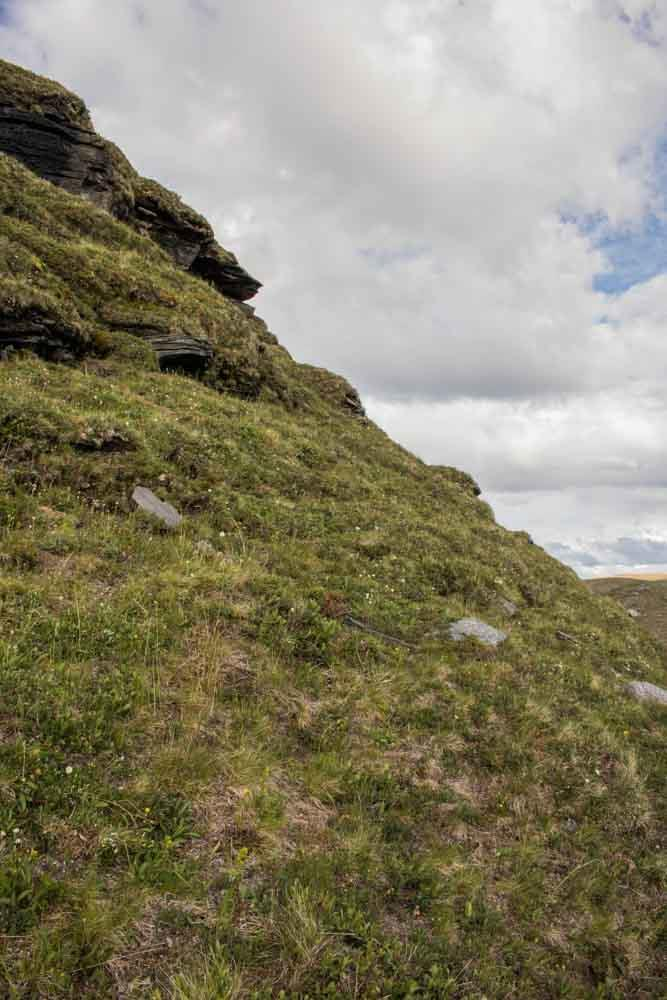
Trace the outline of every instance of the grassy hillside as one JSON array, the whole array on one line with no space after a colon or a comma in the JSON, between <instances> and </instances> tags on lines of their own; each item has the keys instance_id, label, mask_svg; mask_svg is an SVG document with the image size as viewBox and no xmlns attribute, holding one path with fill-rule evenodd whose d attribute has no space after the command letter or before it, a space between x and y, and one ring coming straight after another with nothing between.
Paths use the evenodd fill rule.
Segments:
<instances>
[{"instance_id":1,"label":"grassy hillside","mask_svg":"<svg viewBox=\"0 0 667 1000\"><path fill-rule=\"evenodd\" d=\"M0 318L5 325L48 317L72 333L65 364L16 351L0 363L0 995L13 998L128 997L222 1000L233 998L655 998L667 990L666 850L667 712L627 698L618 675L667 684L666 652L613 601L598 598L525 536L502 529L465 475L421 463L344 405L349 386L325 372L294 364L259 322L195 277L178 270L155 244L90 205L43 182L0 156ZM176 332L183 326L215 345L215 364L202 380L160 372L132 317L140 313ZM137 483L152 489L185 515L175 533L135 510L130 496ZM509 633L497 649L448 639L448 624L471 614Z\"/></svg>"}]
</instances>

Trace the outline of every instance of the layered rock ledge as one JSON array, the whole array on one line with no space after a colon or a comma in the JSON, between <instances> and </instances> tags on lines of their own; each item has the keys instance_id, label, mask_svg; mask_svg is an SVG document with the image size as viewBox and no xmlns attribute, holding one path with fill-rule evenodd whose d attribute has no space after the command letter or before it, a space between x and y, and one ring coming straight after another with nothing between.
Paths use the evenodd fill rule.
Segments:
<instances>
[{"instance_id":1,"label":"layered rock ledge","mask_svg":"<svg viewBox=\"0 0 667 1000\"><path fill-rule=\"evenodd\" d=\"M262 285L238 263L234 254L219 245L207 220L184 203L178 196L155 181L140 177L118 148L96 132L83 102L58 84L0 60L0 151L12 156L41 177L73 194L81 195L151 238L165 250L178 265L212 284L221 294L242 302L254 296Z\"/></svg>"}]
</instances>

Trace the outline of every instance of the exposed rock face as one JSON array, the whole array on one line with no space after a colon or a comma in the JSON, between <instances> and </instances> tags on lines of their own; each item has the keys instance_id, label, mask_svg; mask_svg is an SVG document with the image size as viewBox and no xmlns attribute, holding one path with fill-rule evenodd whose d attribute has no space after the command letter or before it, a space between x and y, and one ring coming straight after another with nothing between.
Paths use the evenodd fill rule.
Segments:
<instances>
[{"instance_id":1,"label":"exposed rock face","mask_svg":"<svg viewBox=\"0 0 667 1000\"><path fill-rule=\"evenodd\" d=\"M235 256L220 246L213 238L210 242L202 244L200 251L190 267L193 273L212 283L222 294L239 301L244 301L253 297L262 285L240 266Z\"/></svg>"},{"instance_id":2,"label":"exposed rock face","mask_svg":"<svg viewBox=\"0 0 667 1000\"><path fill-rule=\"evenodd\" d=\"M119 149L95 132L83 101L59 84L0 60L0 364L8 360L12 349L29 348L48 360L73 362L87 354L145 367L188 372L202 377L209 387L249 399L270 398L292 409L320 406L322 399L363 422L365 413L357 393L344 378L320 369L297 365L246 301L261 287L239 264L236 257L217 243L208 221L156 181L140 177Z\"/></svg>"},{"instance_id":3,"label":"exposed rock face","mask_svg":"<svg viewBox=\"0 0 667 1000\"><path fill-rule=\"evenodd\" d=\"M18 159L40 176L72 193L85 196L100 207L123 219L128 217L131 207L129 192L124 193L108 145L93 131L52 116L46 116L0 106L0 150Z\"/></svg>"},{"instance_id":4,"label":"exposed rock face","mask_svg":"<svg viewBox=\"0 0 667 1000\"><path fill-rule=\"evenodd\" d=\"M55 307L46 296L33 295L26 301L20 300L20 287L5 280L5 287L0 290L0 360L4 360L12 349L29 349L47 360L62 361L72 361L83 353L85 337L81 326L73 316L69 316ZM18 287L19 293L14 292Z\"/></svg>"},{"instance_id":5,"label":"exposed rock face","mask_svg":"<svg viewBox=\"0 0 667 1000\"><path fill-rule=\"evenodd\" d=\"M137 316L115 316L108 314L105 319L110 327L130 331L150 343L156 354L160 369L168 371L180 370L199 375L210 366L214 356L213 348L210 342L199 337L194 336L182 330L174 331L156 321L142 319Z\"/></svg>"},{"instance_id":6,"label":"exposed rock face","mask_svg":"<svg viewBox=\"0 0 667 1000\"><path fill-rule=\"evenodd\" d=\"M13 156L38 175L74 194L83 196L121 220L126 221L158 243L179 265L211 283L221 294L243 302L254 296L262 285L238 264L235 256L216 243L212 229L205 219L157 182L140 177L117 148L95 132L83 102L56 84L0 60L0 151Z\"/></svg>"},{"instance_id":7,"label":"exposed rock face","mask_svg":"<svg viewBox=\"0 0 667 1000\"><path fill-rule=\"evenodd\" d=\"M59 321L43 314L35 313L33 315L27 314L19 319L0 316L0 356L4 358L10 349L29 349L48 360L71 360L79 353L76 349L76 332Z\"/></svg>"}]
</instances>

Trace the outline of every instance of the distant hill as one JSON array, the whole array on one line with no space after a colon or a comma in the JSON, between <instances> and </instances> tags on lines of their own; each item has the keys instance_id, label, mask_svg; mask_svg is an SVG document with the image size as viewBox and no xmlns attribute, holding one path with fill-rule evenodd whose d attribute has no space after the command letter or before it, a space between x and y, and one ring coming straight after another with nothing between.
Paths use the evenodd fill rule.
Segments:
<instances>
[{"instance_id":1,"label":"distant hill","mask_svg":"<svg viewBox=\"0 0 667 1000\"><path fill-rule=\"evenodd\" d=\"M586 581L593 593L614 598L628 610L638 622L662 642L667 644L667 579L664 574L638 574L633 576L608 578Z\"/></svg>"},{"instance_id":2,"label":"distant hill","mask_svg":"<svg viewBox=\"0 0 667 1000\"><path fill-rule=\"evenodd\" d=\"M83 101L58 84L0 62L0 811L0 996L17 1000L83 997L191 1000L356 998L646 1000L666 995L667 714L661 705L632 699L625 682L636 679L667 687L667 650L614 600L598 596L524 534L501 528L470 476L446 466L430 467L392 441L365 416L358 394L342 377L294 361L246 301L261 286L216 239L207 221L161 185L140 177L118 149L95 133Z\"/></svg>"}]
</instances>

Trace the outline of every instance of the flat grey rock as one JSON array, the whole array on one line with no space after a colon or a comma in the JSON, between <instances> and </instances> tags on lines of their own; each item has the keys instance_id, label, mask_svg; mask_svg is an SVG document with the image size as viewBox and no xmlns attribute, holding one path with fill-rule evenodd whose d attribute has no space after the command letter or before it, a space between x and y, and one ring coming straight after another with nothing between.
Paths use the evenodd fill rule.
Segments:
<instances>
[{"instance_id":1,"label":"flat grey rock","mask_svg":"<svg viewBox=\"0 0 667 1000\"><path fill-rule=\"evenodd\" d=\"M636 618L640 617L640 613L639 610L633 608L629 608L631 609L628 609L628 613L632 618Z\"/></svg>"},{"instance_id":2,"label":"flat grey rock","mask_svg":"<svg viewBox=\"0 0 667 1000\"><path fill-rule=\"evenodd\" d=\"M167 527L174 528L178 527L182 521L182 517L174 507L170 504L160 500L147 488L141 486L137 486L132 494L132 498L139 508L148 513L153 515L162 521Z\"/></svg>"},{"instance_id":3,"label":"flat grey rock","mask_svg":"<svg viewBox=\"0 0 667 1000\"><path fill-rule=\"evenodd\" d=\"M627 684L627 689L629 693L639 701L650 701L667 705L667 690L648 682L640 681L634 681Z\"/></svg>"},{"instance_id":4,"label":"flat grey rock","mask_svg":"<svg viewBox=\"0 0 667 1000\"><path fill-rule=\"evenodd\" d=\"M489 646L497 646L504 641L508 637L505 633L475 618L465 618L457 621L449 626L449 637L456 641L460 641L468 637L474 637L483 644Z\"/></svg>"}]
</instances>

